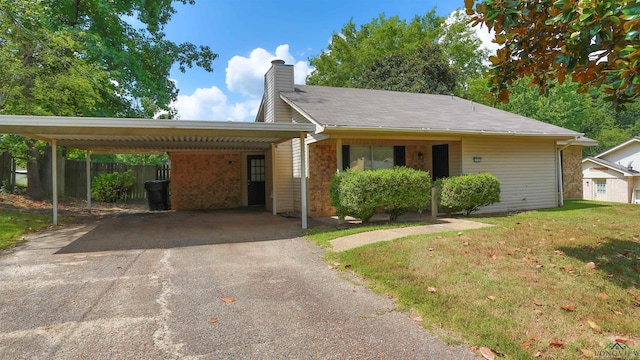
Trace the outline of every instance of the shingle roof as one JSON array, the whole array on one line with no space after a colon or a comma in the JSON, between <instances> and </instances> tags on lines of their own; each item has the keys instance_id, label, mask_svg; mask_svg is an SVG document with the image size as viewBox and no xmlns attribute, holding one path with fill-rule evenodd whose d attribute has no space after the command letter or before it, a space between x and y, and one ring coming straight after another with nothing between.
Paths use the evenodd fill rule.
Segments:
<instances>
[{"instance_id":1,"label":"shingle roof","mask_svg":"<svg viewBox=\"0 0 640 360\"><path fill-rule=\"evenodd\" d=\"M282 92L280 97L310 119L325 127L382 128L403 130L426 130L447 132L474 133L481 132L503 134L580 136L577 132L476 103L453 96L361 89L295 85L294 92Z\"/></svg>"},{"instance_id":2,"label":"shingle roof","mask_svg":"<svg viewBox=\"0 0 640 360\"><path fill-rule=\"evenodd\" d=\"M591 161L595 163L623 173L629 175L637 176L640 172L636 170L628 168L624 166L601 158L592 157L588 157L583 160L583 162L587 161Z\"/></svg>"}]
</instances>

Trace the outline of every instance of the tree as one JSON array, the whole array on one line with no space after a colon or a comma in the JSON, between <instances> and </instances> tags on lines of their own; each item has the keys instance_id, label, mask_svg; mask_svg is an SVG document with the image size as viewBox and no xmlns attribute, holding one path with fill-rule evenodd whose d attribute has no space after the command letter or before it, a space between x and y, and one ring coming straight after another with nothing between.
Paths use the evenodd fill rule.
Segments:
<instances>
[{"instance_id":1,"label":"tree","mask_svg":"<svg viewBox=\"0 0 640 360\"><path fill-rule=\"evenodd\" d=\"M481 43L469 26L465 17L459 14L447 21L443 18L435 15L435 9L423 16L417 16L408 22L395 16L388 18L383 14L358 28L352 21L346 24L339 33L334 33L327 50L316 57L310 58L310 63L316 70L307 78L307 84L341 87L372 87L363 85L363 74L374 77L383 74L387 76L406 76L424 70L411 68L410 60L421 59L416 63L421 66L428 60L433 59L438 62L434 67L441 66L442 54L450 67L457 73L456 80L459 89L467 89L467 83L471 78L479 77L486 68L483 62L488 56L487 52L480 47ZM417 76L412 76L413 80L409 81L400 78L388 79L387 83L394 86L384 86L375 88L391 88L401 91L415 91L416 85ZM437 49L437 56L425 57L422 51L427 45ZM392 67L398 65L403 66L402 70L392 71ZM433 81L425 79L424 83Z\"/></svg>"},{"instance_id":2,"label":"tree","mask_svg":"<svg viewBox=\"0 0 640 360\"><path fill-rule=\"evenodd\" d=\"M163 29L175 12L172 1L154 1L140 0L122 1L80 0L0 0L0 78L0 114L119 117L150 117L162 110L175 114L170 104L177 98L178 90L168 78L171 67L176 63L182 72L195 65L211 71L211 64L217 56L206 46L198 47L190 43L177 44L165 39ZM51 156L50 147L36 141L4 136L0 144L5 150L11 150L14 156L26 160L28 169L28 195L40 199L49 188L40 183L50 178L41 172L49 167L41 161ZM184 4L193 4L195 0L177 0ZM135 20L140 26L131 25Z\"/></svg>"},{"instance_id":3,"label":"tree","mask_svg":"<svg viewBox=\"0 0 640 360\"><path fill-rule=\"evenodd\" d=\"M607 94L607 100L617 105L618 109L623 109L625 104L635 101L640 95L640 78L638 74L640 67L640 2L628 0L601 0L595 1L573 0L550 0L528 1L484 0L475 4L475 0L465 0L466 13L471 15L473 27L482 23L495 32L494 42L504 46L490 59L492 64L490 85L491 91L501 102L509 101L510 88L517 78L530 77L531 84L539 88L540 94L544 94L552 80L557 80L561 85L569 74L573 81L581 84L577 91L584 93L591 87L597 87Z\"/></svg>"},{"instance_id":4,"label":"tree","mask_svg":"<svg viewBox=\"0 0 640 360\"><path fill-rule=\"evenodd\" d=\"M364 69L370 66L374 61L382 56L400 51L406 53L414 50L421 44L425 42L434 42L438 35L440 26L443 20L435 15L435 11L434 10L421 17L416 16L408 23L396 16L388 18L383 14L358 29L351 19L342 29L340 33L334 33L327 50L309 60L315 71L307 78L307 84L341 87L356 87Z\"/></svg>"},{"instance_id":5,"label":"tree","mask_svg":"<svg viewBox=\"0 0 640 360\"><path fill-rule=\"evenodd\" d=\"M436 94L452 94L458 84L459 72L452 66L439 45L432 43L425 43L409 54L398 51L379 57L370 65L364 69L361 78L355 82L356 87L361 88Z\"/></svg>"}]
</instances>

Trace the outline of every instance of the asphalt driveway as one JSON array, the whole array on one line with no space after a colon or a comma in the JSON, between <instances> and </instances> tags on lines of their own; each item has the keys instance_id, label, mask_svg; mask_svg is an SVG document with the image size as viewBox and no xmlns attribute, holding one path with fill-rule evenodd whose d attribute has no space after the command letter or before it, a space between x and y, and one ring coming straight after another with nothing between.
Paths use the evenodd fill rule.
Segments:
<instances>
[{"instance_id":1,"label":"asphalt driveway","mask_svg":"<svg viewBox=\"0 0 640 360\"><path fill-rule=\"evenodd\" d=\"M147 213L122 216L87 225L65 227L37 234L21 247L0 254L0 359L220 359L224 358L269 359L475 359L474 355L463 346L448 346L404 314L394 311L393 301L384 296L375 295L349 276L331 269L321 261L322 250L300 237L299 221L253 211L223 211L219 212Z\"/></svg>"}]
</instances>

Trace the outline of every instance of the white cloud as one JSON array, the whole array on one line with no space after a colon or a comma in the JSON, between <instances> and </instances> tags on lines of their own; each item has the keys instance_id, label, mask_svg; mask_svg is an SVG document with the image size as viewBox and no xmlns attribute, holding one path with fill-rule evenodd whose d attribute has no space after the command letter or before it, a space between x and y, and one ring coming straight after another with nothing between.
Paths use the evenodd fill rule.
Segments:
<instances>
[{"instance_id":1,"label":"white cloud","mask_svg":"<svg viewBox=\"0 0 640 360\"><path fill-rule=\"evenodd\" d=\"M263 92L264 74L270 69L272 59L280 59L294 66L294 83L299 84L305 84L306 78L313 70L307 61L296 61L289 51L289 45L285 44L277 47L273 54L262 48L257 48L250 52L249 57L235 56L230 59L226 71L226 86L229 91L241 94L244 98L240 102L230 103L226 94L216 86L208 88L199 88L191 95L179 95L174 105L178 112L179 118L183 120L218 120L253 121L257 113Z\"/></svg>"},{"instance_id":2,"label":"white cloud","mask_svg":"<svg viewBox=\"0 0 640 360\"><path fill-rule=\"evenodd\" d=\"M488 50L491 55L495 54L497 49L502 46L491 41L494 39L495 33L493 30L489 31L487 27L483 24L479 25L471 28L475 33L482 43L482 47ZM469 18L467 14L460 10L456 10L450 14L448 18L445 20L445 24L448 25L452 23L459 17Z\"/></svg>"},{"instance_id":3,"label":"white cloud","mask_svg":"<svg viewBox=\"0 0 640 360\"><path fill-rule=\"evenodd\" d=\"M178 112L179 119L184 120L217 120L222 121L226 120L241 121L253 121L257 113L260 101L259 99L251 99L233 104L229 104L227 96L218 88L214 86L208 88L199 88L191 95L179 95L177 100L174 105Z\"/></svg>"},{"instance_id":4,"label":"white cloud","mask_svg":"<svg viewBox=\"0 0 640 360\"><path fill-rule=\"evenodd\" d=\"M313 70L307 61L296 61L289 51L289 45L285 44L277 47L274 54L264 49L257 48L250 52L249 57L235 56L230 59L226 71L226 85L229 90L250 97L261 97L263 92L264 75L271 66L271 61L277 59L284 60L286 64L294 64L294 82L297 84L305 84L306 78Z\"/></svg>"}]
</instances>

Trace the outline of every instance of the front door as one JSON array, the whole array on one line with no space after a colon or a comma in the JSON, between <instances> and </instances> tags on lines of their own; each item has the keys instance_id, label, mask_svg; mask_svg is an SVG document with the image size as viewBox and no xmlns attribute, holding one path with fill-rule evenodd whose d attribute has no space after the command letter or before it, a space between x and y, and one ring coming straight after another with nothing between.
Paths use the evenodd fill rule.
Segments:
<instances>
[{"instance_id":1,"label":"front door","mask_svg":"<svg viewBox=\"0 0 640 360\"><path fill-rule=\"evenodd\" d=\"M435 180L449 176L449 163L448 144L444 144L440 145L432 145L432 179Z\"/></svg>"},{"instance_id":2,"label":"front door","mask_svg":"<svg viewBox=\"0 0 640 360\"><path fill-rule=\"evenodd\" d=\"M265 170L265 159L264 155L251 155L247 157L247 167L248 189L248 205L265 205L265 179L266 175Z\"/></svg>"}]
</instances>

